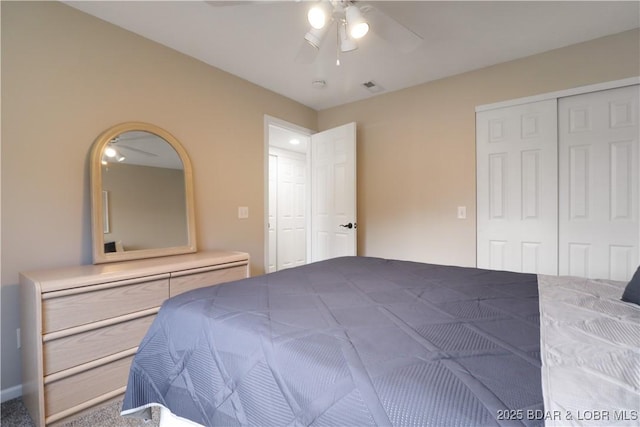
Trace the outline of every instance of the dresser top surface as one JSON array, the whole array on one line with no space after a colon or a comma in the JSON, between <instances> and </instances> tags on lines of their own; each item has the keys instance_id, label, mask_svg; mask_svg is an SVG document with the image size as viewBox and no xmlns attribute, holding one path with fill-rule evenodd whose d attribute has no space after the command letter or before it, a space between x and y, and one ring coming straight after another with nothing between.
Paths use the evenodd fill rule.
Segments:
<instances>
[{"instance_id":1,"label":"dresser top surface","mask_svg":"<svg viewBox=\"0 0 640 427\"><path fill-rule=\"evenodd\" d=\"M244 262L248 263L249 257L248 253L232 251L202 251L194 253L146 259L93 265L83 265L60 268L22 272L20 281L26 281L38 284L43 292L89 285L156 275L167 274L173 272L219 265L240 263Z\"/></svg>"}]
</instances>

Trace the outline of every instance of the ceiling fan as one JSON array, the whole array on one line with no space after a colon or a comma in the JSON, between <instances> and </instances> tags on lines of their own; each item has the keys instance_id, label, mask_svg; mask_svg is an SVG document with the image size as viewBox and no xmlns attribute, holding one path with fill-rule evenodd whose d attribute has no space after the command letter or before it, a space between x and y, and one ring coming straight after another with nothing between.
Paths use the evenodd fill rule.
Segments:
<instances>
[{"instance_id":1,"label":"ceiling fan","mask_svg":"<svg viewBox=\"0 0 640 427\"><path fill-rule=\"evenodd\" d=\"M312 3L307 15L310 28L304 37L304 41L296 57L296 62L309 63L314 61L327 34L335 22L337 38L337 56L336 65L340 65L340 53L353 51L358 48L357 41L366 36L370 30L389 42L396 48L405 53L415 50L422 43L422 38L387 14L370 4L358 1L348 0L320 0Z\"/></svg>"},{"instance_id":2,"label":"ceiling fan","mask_svg":"<svg viewBox=\"0 0 640 427\"><path fill-rule=\"evenodd\" d=\"M388 42L395 48L404 53L408 53L414 50L422 43L423 38L372 4L355 0L313 0L303 2L309 5L308 9L307 18L310 27L295 58L296 62L308 64L314 61L328 33L332 30L336 32L337 40L337 65L339 65L340 53L352 51L358 49L357 40L366 36L369 30ZM276 3L283 3L283 1L257 0L245 0L239 1L225 0L223 1L204 1L210 6L220 6L265 5Z\"/></svg>"}]
</instances>

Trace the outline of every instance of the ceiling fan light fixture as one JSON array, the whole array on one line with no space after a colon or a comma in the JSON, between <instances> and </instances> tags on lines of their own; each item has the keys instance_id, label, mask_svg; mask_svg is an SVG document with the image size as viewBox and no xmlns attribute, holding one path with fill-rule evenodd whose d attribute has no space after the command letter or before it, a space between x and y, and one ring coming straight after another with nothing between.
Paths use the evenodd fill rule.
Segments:
<instances>
[{"instance_id":1,"label":"ceiling fan light fixture","mask_svg":"<svg viewBox=\"0 0 640 427\"><path fill-rule=\"evenodd\" d=\"M304 37L307 42L312 46L317 49L319 49L321 44L325 37L327 32L328 26L321 29L311 28Z\"/></svg>"},{"instance_id":2,"label":"ceiling fan light fixture","mask_svg":"<svg viewBox=\"0 0 640 427\"><path fill-rule=\"evenodd\" d=\"M107 147L104 152L105 156L112 158L116 157L117 153L115 149L112 147Z\"/></svg>"},{"instance_id":3,"label":"ceiling fan light fixture","mask_svg":"<svg viewBox=\"0 0 640 427\"><path fill-rule=\"evenodd\" d=\"M313 29L320 29L324 28L328 21L329 13L328 6L326 2L320 2L310 8L307 15L308 21Z\"/></svg>"},{"instance_id":4,"label":"ceiling fan light fixture","mask_svg":"<svg viewBox=\"0 0 640 427\"><path fill-rule=\"evenodd\" d=\"M338 24L339 28L338 29L340 48L340 52L349 52L357 49L358 47L356 42L348 34L346 26L346 22L344 21Z\"/></svg>"},{"instance_id":5,"label":"ceiling fan light fixture","mask_svg":"<svg viewBox=\"0 0 640 427\"><path fill-rule=\"evenodd\" d=\"M369 29L369 25L364 18L359 8L352 5L347 8L345 14L348 25L349 31L349 35L355 39L358 39L363 37L368 33Z\"/></svg>"}]
</instances>

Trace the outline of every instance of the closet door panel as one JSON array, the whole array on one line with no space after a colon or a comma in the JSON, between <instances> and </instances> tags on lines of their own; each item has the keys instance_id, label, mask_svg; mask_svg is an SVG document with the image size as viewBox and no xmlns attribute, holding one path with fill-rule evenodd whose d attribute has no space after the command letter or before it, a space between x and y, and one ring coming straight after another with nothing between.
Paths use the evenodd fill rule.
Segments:
<instances>
[{"instance_id":1,"label":"closet door panel","mask_svg":"<svg viewBox=\"0 0 640 427\"><path fill-rule=\"evenodd\" d=\"M533 273L557 274L557 104L555 99L527 104L480 112L476 115L477 171L477 266L483 268Z\"/></svg>"},{"instance_id":2,"label":"closet door panel","mask_svg":"<svg viewBox=\"0 0 640 427\"><path fill-rule=\"evenodd\" d=\"M638 136L640 132L638 106L640 96L639 85L625 87L563 98L559 100L559 266L559 274L618 280L629 280L639 263L638 243L640 238L640 228L638 212L639 186L640 177L638 172L639 162Z\"/></svg>"}]
</instances>

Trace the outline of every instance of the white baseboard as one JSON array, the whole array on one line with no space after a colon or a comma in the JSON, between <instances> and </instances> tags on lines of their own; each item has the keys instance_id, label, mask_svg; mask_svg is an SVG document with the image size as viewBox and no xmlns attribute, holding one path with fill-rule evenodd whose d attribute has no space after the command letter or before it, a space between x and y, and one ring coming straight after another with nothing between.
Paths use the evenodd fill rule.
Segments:
<instances>
[{"instance_id":1,"label":"white baseboard","mask_svg":"<svg viewBox=\"0 0 640 427\"><path fill-rule=\"evenodd\" d=\"M9 388L0 390L0 403L3 403L9 400L11 400L19 397L22 396L22 386L21 384Z\"/></svg>"}]
</instances>

